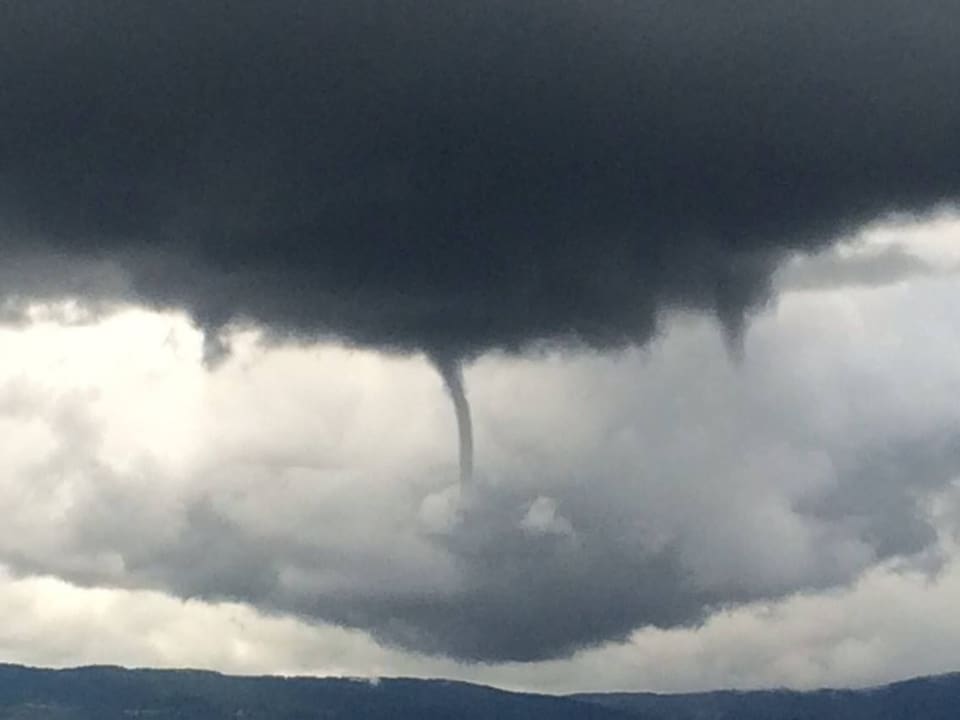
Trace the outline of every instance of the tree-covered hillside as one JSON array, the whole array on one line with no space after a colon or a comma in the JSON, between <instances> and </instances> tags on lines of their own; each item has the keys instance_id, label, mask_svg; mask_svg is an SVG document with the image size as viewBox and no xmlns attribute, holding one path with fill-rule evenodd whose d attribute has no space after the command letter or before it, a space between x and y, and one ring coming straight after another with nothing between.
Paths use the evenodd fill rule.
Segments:
<instances>
[{"instance_id":1,"label":"tree-covered hillside","mask_svg":"<svg viewBox=\"0 0 960 720\"><path fill-rule=\"evenodd\" d=\"M128 720L132 718L192 720L440 720L800 720L956 720L960 715L960 674L914 680L867 690L826 690L806 693L786 691L728 692L676 695L636 693L585 694L562 697L508 692L470 684L437 680L386 679L375 682L360 680L264 677L234 677L195 671L127 670L111 667L94 667L66 670L45 670L0 664L0 720Z\"/></svg>"}]
</instances>

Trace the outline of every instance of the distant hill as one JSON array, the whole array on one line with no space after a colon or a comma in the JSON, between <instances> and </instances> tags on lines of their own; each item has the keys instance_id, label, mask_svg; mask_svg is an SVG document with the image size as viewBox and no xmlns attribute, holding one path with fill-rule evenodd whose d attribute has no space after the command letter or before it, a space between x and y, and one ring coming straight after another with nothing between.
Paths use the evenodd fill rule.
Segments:
<instances>
[{"instance_id":1,"label":"distant hill","mask_svg":"<svg viewBox=\"0 0 960 720\"><path fill-rule=\"evenodd\" d=\"M106 720L140 718L151 720L236 720L335 720L348 719L377 720L457 720L549 718L559 720L629 720L637 715L574 699L539 695L510 693L485 687L448 681L389 679L374 683L358 680L262 677L244 678L197 671L131 670L109 667L93 667L57 671L0 665L0 720Z\"/></svg>"},{"instance_id":2,"label":"distant hill","mask_svg":"<svg viewBox=\"0 0 960 720\"><path fill-rule=\"evenodd\" d=\"M245 678L195 671L129 670L111 667L93 667L65 670L45 670L0 664L0 720L128 720L132 718L194 720L339 720L348 718L362 720L527 720L532 718L552 720L848 720L955 720L960 717L960 675L920 679L864 691L822 691L807 693L784 691L728 692L676 695L619 693L554 696L508 692L470 684L437 680L384 679L375 683L359 680L263 677Z\"/></svg>"},{"instance_id":3,"label":"distant hill","mask_svg":"<svg viewBox=\"0 0 960 720\"><path fill-rule=\"evenodd\" d=\"M571 697L621 711L648 720L960 720L960 673L936 677L922 678L864 690L822 690L810 692L799 692L780 690L743 692L728 691L705 693L666 695L634 693L580 694Z\"/></svg>"}]
</instances>

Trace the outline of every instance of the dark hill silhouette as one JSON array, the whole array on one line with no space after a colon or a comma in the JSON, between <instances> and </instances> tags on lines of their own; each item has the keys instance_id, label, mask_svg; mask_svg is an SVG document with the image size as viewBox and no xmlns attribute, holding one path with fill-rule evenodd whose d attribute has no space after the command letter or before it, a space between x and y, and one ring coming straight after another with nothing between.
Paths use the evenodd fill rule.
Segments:
<instances>
[{"instance_id":1,"label":"dark hill silhouette","mask_svg":"<svg viewBox=\"0 0 960 720\"><path fill-rule=\"evenodd\" d=\"M810 692L779 690L743 692L730 691L669 695L634 693L585 694L573 696L577 699L632 713L634 717L652 720L925 720L960 720L960 673L935 677L921 678L863 690L821 690Z\"/></svg>"},{"instance_id":2,"label":"dark hill silhouette","mask_svg":"<svg viewBox=\"0 0 960 720\"><path fill-rule=\"evenodd\" d=\"M551 718L558 720L628 720L636 715L569 698L510 693L486 687L439 680L386 679L376 683L360 680L262 677L233 677L205 671L126 670L112 667L91 667L57 671L0 665L0 720L127 720L134 718L192 720L300 720L361 718L365 720L455 720Z\"/></svg>"},{"instance_id":3,"label":"dark hill silhouette","mask_svg":"<svg viewBox=\"0 0 960 720\"><path fill-rule=\"evenodd\" d=\"M367 720L478 720L482 718L501 720L721 720L894 720L954 720L960 716L960 674L918 679L865 690L721 692L672 695L640 693L579 694L561 697L504 691L465 683L436 680L391 679L369 682L365 680L227 676L212 672L163 670L131 670L102 666L63 670L47 670L0 664L0 720L128 720L132 718L192 720L338 720L352 718Z\"/></svg>"}]
</instances>

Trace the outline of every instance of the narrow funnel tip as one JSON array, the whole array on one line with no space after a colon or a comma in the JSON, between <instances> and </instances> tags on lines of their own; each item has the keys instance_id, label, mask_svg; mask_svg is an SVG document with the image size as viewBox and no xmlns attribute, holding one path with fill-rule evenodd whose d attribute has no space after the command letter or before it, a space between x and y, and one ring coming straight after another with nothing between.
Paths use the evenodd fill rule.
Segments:
<instances>
[{"instance_id":1,"label":"narrow funnel tip","mask_svg":"<svg viewBox=\"0 0 960 720\"><path fill-rule=\"evenodd\" d=\"M430 358L442 378L453 403L458 429L460 478L462 486L467 486L472 482L474 466L473 440L472 423L469 403L466 396L463 379L462 362L459 357L439 354L430 354Z\"/></svg>"}]
</instances>

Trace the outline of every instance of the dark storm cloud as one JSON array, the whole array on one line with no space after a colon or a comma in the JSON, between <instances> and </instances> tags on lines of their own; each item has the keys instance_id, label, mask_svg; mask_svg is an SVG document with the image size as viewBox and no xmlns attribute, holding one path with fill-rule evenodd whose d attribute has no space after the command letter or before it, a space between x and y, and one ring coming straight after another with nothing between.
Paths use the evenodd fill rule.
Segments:
<instances>
[{"instance_id":1,"label":"dark storm cloud","mask_svg":"<svg viewBox=\"0 0 960 720\"><path fill-rule=\"evenodd\" d=\"M111 261L124 270L133 298L186 308L209 329L241 316L284 333L330 335L372 346L468 353L559 337L602 346L645 340L664 304L712 310L734 329L743 309L764 296L772 264L786 251L817 248L848 229L890 211L924 211L960 192L960 52L955 41L960 9L953 1L859 0L744 0L715 7L692 1L559 0L251 2L9 0L0 7L0 247L7 254L40 244L59 263Z\"/></svg>"},{"instance_id":2,"label":"dark storm cloud","mask_svg":"<svg viewBox=\"0 0 960 720\"><path fill-rule=\"evenodd\" d=\"M732 600L732 596L698 588L674 547L652 550L633 545L609 523L612 513L584 505L567 504L581 524L592 522L580 536L531 535L518 526L531 499L504 488L477 498L455 534L440 540L456 560L465 582L450 596L425 593L411 596L372 594L356 597L349 605L336 597L289 598L287 607L308 617L334 618L335 622L366 628L381 642L422 652L481 662L534 661L568 656L581 649L612 640L624 640L640 624L668 627L693 624L705 617L711 604Z\"/></svg>"}]
</instances>

